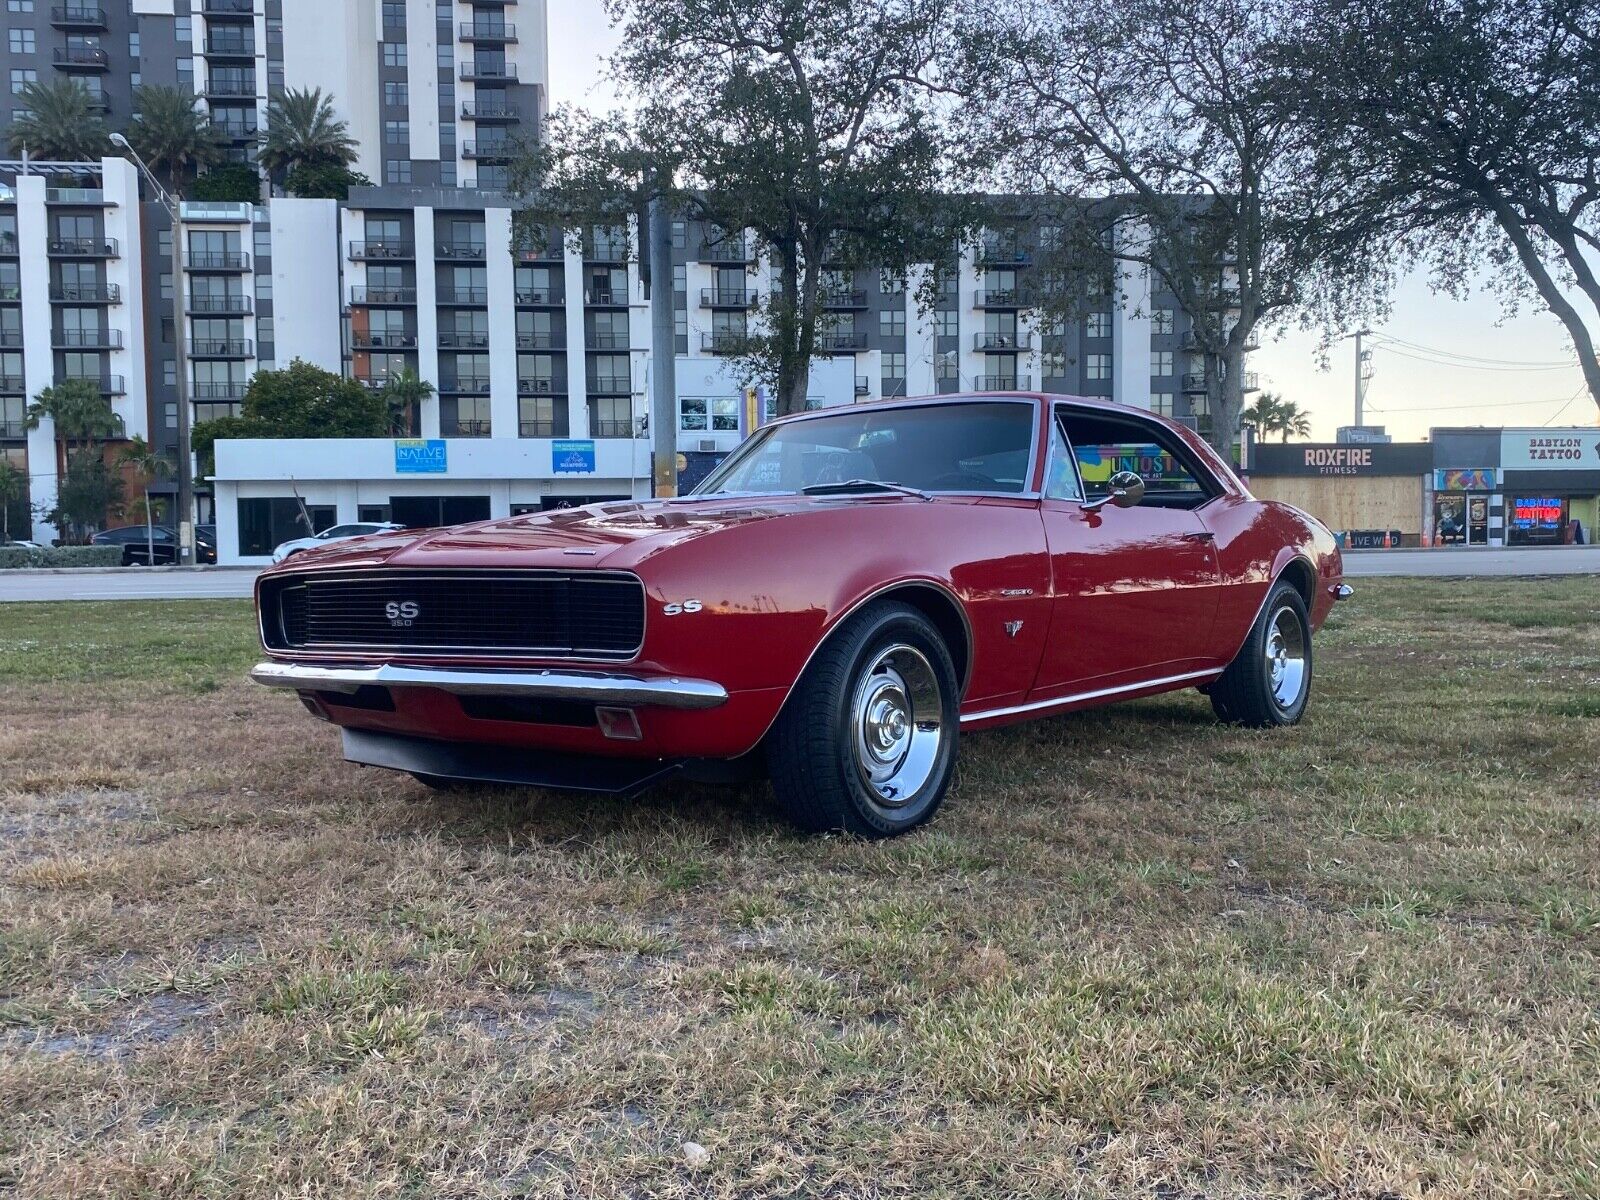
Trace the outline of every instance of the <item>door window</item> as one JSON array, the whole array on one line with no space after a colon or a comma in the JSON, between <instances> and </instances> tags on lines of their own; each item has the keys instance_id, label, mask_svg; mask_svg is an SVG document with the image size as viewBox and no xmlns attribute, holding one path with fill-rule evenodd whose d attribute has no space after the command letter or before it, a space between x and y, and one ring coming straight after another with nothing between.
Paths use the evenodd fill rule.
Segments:
<instances>
[{"instance_id":1,"label":"door window","mask_svg":"<svg viewBox=\"0 0 1600 1200\"><path fill-rule=\"evenodd\" d=\"M1144 506L1193 510L1218 493L1220 488L1208 472L1204 471L1182 445L1165 431L1141 422L1060 408L1057 417L1059 432L1070 445L1084 500L1091 501L1108 496L1112 475L1131 470L1145 482Z\"/></svg>"}]
</instances>

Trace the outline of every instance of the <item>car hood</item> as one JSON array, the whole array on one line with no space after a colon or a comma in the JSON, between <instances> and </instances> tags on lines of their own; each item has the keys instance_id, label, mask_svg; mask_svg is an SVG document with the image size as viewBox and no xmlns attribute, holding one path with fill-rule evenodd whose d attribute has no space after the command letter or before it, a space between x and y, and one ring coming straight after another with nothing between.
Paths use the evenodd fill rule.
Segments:
<instances>
[{"instance_id":1,"label":"car hood","mask_svg":"<svg viewBox=\"0 0 1600 1200\"><path fill-rule=\"evenodd\" d=\"M655 555L687 542L755 523L837 512L844 507L864 509L930 503L920 498L885 494L855 496L742 496L611 502L433 530L411 530L363 537L297 555L290 567L295 570L313 567L333 569L382 565L411 568L508 566L567 569L632 569Z\"/></svg>"}]
</instances>

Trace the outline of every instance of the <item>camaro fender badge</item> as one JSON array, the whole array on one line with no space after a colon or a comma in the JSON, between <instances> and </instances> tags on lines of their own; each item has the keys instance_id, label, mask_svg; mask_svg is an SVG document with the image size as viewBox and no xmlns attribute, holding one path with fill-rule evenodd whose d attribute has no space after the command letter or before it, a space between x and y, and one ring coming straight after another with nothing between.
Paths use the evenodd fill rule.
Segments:
<instances>
[{"instance_id":1,"label":"camaro fender badge","mask_svg":"<svg viewBox=\"0 0 1600 1200\"><path fill-rule=\"evenodd\" d=\"M1018 635L1024 624L1023 620L1008 620L1003 626L1008 637L1014 638Z\"/></svg>"},{"instance_id":2,"label":"camaro fender badge","mask_svg":"<svg viewBox=\"0 0 1600 1200\"><path fill-rule=\"evenodd\" d=\"M410 627L420 615L420 607L418 603L411 601L385 603L384 613L392 627L403 628Z\"/></svg>"},{"instance_id":3,"label":"camaro fender badge","mask_svg":"<svg viewBox=\"0 0 1600 1200\"><path fill-rule=\"evenodd\" d=\"M704 605L697 599L691 599L678 603L670 603L664 606L663 614L668 617L683 614L689 614L701 612Z\"/></svg>"},{"instance_id":4,"label":"camaro fender badge","mask_svg":"<svg viewBox=\"0 0 1600 1200\"><path fill-rule=\"evenodd\" d=\"M1030 596L1034 594L1034 589L1030 588L1009 588L1001 590L1000 594L1005 597L1015 597Z\"/></svg>"}]
</instances>

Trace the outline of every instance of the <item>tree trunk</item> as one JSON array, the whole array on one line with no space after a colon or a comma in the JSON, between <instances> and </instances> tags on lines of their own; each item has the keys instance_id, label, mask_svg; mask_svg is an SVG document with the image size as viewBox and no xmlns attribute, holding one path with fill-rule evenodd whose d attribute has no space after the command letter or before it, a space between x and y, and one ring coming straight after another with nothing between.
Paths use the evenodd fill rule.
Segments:
<instances>
[{"instance_id":1,"label":"tree trunk","mask_svg":"<svg viewBox=\"0 0 1600 1200\"><path fill-rule=\"evenodd\" d=\"M813 255L808 255L802 268L797 256L784 258L781 274L786 328L775 330L779 341L777 395L779 415L803 412L807 406L811 358L815 348L818 291L817 268Z\"/></svg>"}]
</instances>

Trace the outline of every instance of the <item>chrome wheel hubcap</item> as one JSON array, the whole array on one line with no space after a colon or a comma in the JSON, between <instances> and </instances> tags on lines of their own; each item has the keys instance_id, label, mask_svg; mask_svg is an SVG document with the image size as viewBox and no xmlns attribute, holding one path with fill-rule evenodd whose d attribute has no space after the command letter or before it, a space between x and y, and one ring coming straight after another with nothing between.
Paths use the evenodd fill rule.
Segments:
<instances>
[{"instance_id":1,"label":"chrome wheel hubcap","mask_svg":"<svg viewBox=\"0 0 1600 1200\"><path fill-rule=\"evenodd\" d=\"M864 784L883 808L901 809L926 784L936 767L943 738L942 698L937 677L925 654L911 645L897 644L881 652L859 678L852 701L850 723L858 771Z\"/></svg>"},{"instance_id":2,"label":"chrome wheel hubcap","mask_svg":"<svg viewBox=\"0 0 1600 1200\"><path fill-rule=\"evenodd\" d=\"M1275 700L1279 707L1286 710L1292 708L1300 698L1306 683L1307 666L1305 629L1297 613L1285 605L1274 613L1269 628L1265 651L1270 686Z\"/></svg>"}]
</instances>

